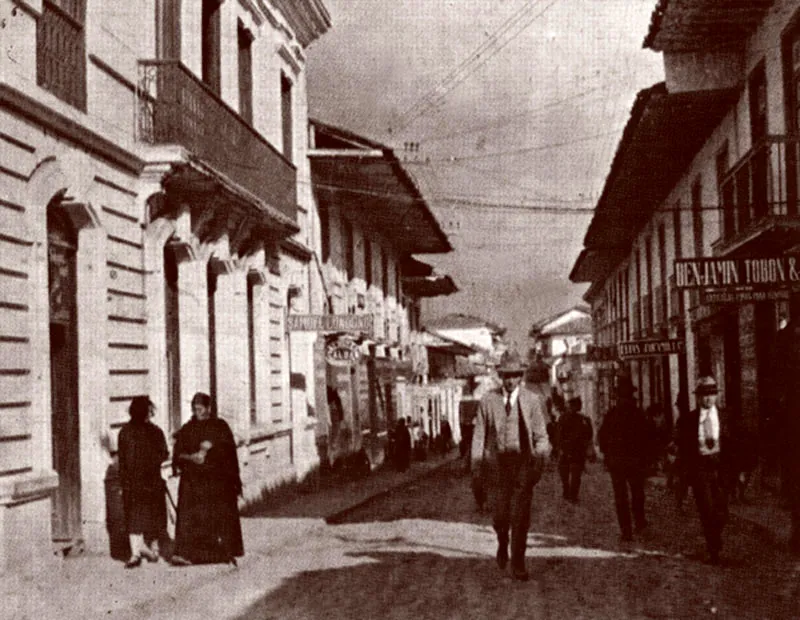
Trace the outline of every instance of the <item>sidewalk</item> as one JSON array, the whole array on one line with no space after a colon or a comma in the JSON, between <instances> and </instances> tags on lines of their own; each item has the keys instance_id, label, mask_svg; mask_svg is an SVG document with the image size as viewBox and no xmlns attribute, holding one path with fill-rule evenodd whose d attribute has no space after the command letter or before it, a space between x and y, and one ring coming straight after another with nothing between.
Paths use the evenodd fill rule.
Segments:
<instances>
[{"instance_id":1,"label":"sidewalk","mask_svg":"<svg viewBox=\"0 0 800 620\"><path fill-rule=\"evenodd\" d=\"M433 471L456 462L456 452L443 457L433 457L426 461L414 463L407 472L401 473L385 467L362 480L300 496L288 503L263 510L255 515L241 518L246 555L240 559L238 568L227 565L212 565L175 568L161 561L129 571L106 555L92 554L55 561L33 576L8 575L0 579L0 608L2 617L18 619L123 618L213 618L236 617L269 587L278 583L302 559L281 555L282 550L326 529L326 518L334 522L350 511L370 500L412 484Z\"/></svg>"}]
</instances>

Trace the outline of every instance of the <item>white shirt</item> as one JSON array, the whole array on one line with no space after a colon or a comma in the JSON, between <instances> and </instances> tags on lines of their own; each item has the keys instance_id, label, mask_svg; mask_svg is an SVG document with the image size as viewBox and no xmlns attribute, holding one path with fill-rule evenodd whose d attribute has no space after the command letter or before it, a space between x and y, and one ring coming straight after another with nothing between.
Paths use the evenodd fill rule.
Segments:
<instances>
[{"instance_id":1,"label":"white shirt","mask_svg":"<svg viewBox=\"0 0 800 620\"><path fill-rule=\"evenodd\" d=\"M707 409L701 408L698 427L698 433L699 447L701 455L710 455L718 453L720 449L719 444L720 427L718 410L715 405ZM714 440L714 446L709 449L704 441L709 438ZM710 427L710 432L706 432L706 423L707 419Z\"/></svg>"},{"instance_id":2,"label":"white shirt","mask_svg":"<svg viewBox=\"0 0 800 620\"><path fill-rule=\"evenodd\" d=\"M519 391L519 385L511 392L510 396L504 389L503 394L504 406L508 405L510 401L510 403L512 410L516 403L518 397Z\"/></svg>"}]
</instances>

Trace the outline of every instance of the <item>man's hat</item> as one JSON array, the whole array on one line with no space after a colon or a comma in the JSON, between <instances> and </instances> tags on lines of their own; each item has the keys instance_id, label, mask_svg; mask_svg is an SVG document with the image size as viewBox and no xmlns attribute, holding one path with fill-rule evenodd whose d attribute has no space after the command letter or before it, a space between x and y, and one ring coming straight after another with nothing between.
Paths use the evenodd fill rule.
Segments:
<instances>
[{"instance_id":1,"label":"man's hat","mask_svg":"<svg viewBox=\"0 0 800 620\"><path fill-rule=\"evenodd\" d=\"M523 363L518 353L511 351L504 352L496 369L499 375L522 375L525 373L526 367Z\"/></svg>"},{"instance_id":2,"label":"man's hat","mask_svg":"<svg viewBox=\"0 0 800 620\"><path fill-rule=\"evenodd\" d=\"M704 376L699 379L696 385L695 393L699 396L710 395L716 395L718 392L717 384L715 380L712 376Z\"/></svg>"}]
</instances>

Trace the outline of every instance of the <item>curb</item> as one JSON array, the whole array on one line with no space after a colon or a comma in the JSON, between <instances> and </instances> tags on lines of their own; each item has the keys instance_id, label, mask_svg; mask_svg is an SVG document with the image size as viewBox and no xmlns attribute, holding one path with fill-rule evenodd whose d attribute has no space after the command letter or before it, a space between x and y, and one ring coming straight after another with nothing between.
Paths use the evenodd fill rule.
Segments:
<instances>
[{"instance_id":1,"label":"curb","mask_svg":"<svg viewBox=\"0 0 800 620\"><path fill-rule=\"evenodd\" d=\"M334 525L341 524L351 514L372 502L386 497L395 492L409 487L418 481L455 463L457 463L461 460L460 456L455 458L447 459L440 463L414 476L395 485L391 486L365 498L351 505L337 511L325 517L325 523L329 525Z\"/></svg>"}]
</instances>

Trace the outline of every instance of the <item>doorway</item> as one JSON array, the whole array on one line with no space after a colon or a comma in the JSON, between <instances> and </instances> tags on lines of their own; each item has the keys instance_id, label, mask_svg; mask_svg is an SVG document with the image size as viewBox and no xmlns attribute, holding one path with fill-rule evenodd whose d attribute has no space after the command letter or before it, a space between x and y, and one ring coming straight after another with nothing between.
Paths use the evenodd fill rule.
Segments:
<instances>
[{"instance_id":1,"label":"doorway","mask_svg":"<svg viewBox=\"0 0 800 620\"><path fill-rule=\"evenodd\" d=\"M55 492L52 503L51 519L53 540L65 542L79 539L81 534L79 417L78 408L78 363L76 297L77 284L76 275L77 234L67 215L59 209L51 206L47 214L48 242L50 361L51 399L51 428L53 467L59 477L59 485Z\"/></svg>"}]
</instances>

